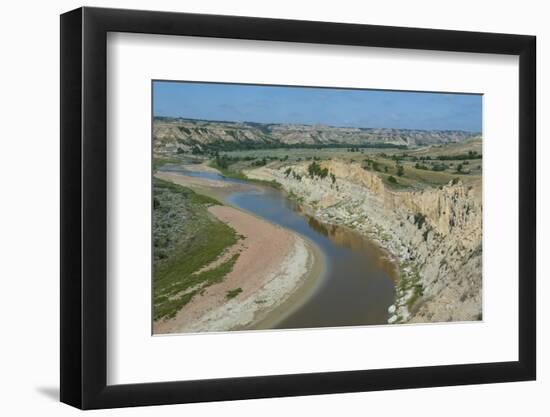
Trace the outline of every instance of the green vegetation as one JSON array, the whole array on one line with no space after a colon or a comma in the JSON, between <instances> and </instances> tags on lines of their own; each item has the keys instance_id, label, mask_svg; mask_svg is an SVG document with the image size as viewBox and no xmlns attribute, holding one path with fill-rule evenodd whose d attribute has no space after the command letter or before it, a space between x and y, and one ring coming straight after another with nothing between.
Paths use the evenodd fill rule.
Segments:
<instances>
[{"instance_id":1,"label":"green vegetation","mask_svg":"<svg viewBox=\"0 0 550 417\"><path fill-rule=\"evenodd\" d=\"M263 141L255 141L243 138L235 141L226 141L222 140L210 142L206 144L202 144L202 149L199 153L204 153L220 151L226 152L252 150L271 150L282 149L286 150L299 149L321 150L322 149L334 149L349 150L351 152L359 152L366 149L407 149L407 145L399 145L388 143L367 143L349 148L349 144L343 143L317 143L313 144L305 143L297 143L289 144L280 142L273 139L269 136L265 136Z\"/></svg>"},{"instance_id":2,"label":"green vegetation","mask_svg":"<svg viewBox=\"0 0 550 417\"><path fill-rule=\"evenodd\" d=\"M266 181L268 180L252 179L245 176L247 181L255 184L268 186L277 189L282 189L282 185L278 182L276 180Z\"/></svg>"},{"instance_id":3,"label":"green vegetation","mask_svg":"<svg viewBox=\"0 0 550 417\"><path fill-rule=\"evenodd\" d=\"M435 163L437 164L433 164L431 169L433 170L431 171L435 171L437 172L442 171L446 171L449 167L445 164L441 164Z\"/></svg>"},{"instance_id":4,"label":"green vegetation","mask_svg":"<svg viewBox=\"0 0 550 417\"><path fill-rule=\"evenodd\" d=\"M322 179L326 178L328 176L329 172L327 168L321 168L321 167L318 163L314 162L308 165L308 173L311 178L318 177Z\"/></svg>"},{"instance_id":5,"label":"green vegetation","mask_svg":"<svg viewBox=\"0 0 550 417\"><path fill-rule=\"evenodd\" d=\"M409 310L410 311L418 299L424 294L424 290L422 285L420 282L420 277L418 273L415 273L410 279L406 280L401 280L400 283L403 282L404 288L413 290L412 296L407 300L406 304Z\"/></svg>"},{"instance_id":6,"label":"green vegetation","mask_svg":"<svg viewBox=\"0 0 550 417\"><path fill-rule=\"evenodd\" d=\"M211 216L206 209L212 205L219 204L216 200L196 193L189 189L154 177L153 190L154 207L153 214L153 251L154 255L153 304L155 320L172 317L197 294L208 286L221 281L232 269L239 255L239 253L215 267L208 269L208 265L220 257L225 250L237 242L240 238L232 228Z\"/></svg>"},{"instance_id":7,"label":"green vegetation","mask_svg":"<svg viewBox=\"0 0 550 417\"><path fill-rule=\"evenodd\" d=\"M267 160L265 157L260 160L255 160L257 161L252 162L252 166L258 167L267 165Z\"/></svg>"},{"instance_id":8,"label":"green vegetation","mask_svg":"<svg viewBox=\"0 0 550 417\"><path fill-rule=\"evenodd\" d=\"M396 164L396 174L400 177L404 175L405 173L403 165L399 164Z\"/></svg>"},{"instance_id":9,"label":"green vegetation","mask_svg":"<svg viewBox=\"0 0 550 417\"><path fill-rule=\"evenodd\" d=\"M281 184L274 180L270 181L248 178L243 172L231 169L230 166L237 161L242 160L239 158L232 158L224 156L222 158L218 157L209 163L209 166L216 169L220 172L223 177L229 178L238 179L257 184L262 185L269 186L278 189L282 188Z\"/></svg>"},{"instance_id":10,"label":"green vegetation","mask_svg":"<svg viewBox=\"0 0 550 417\"><path fill-rule=\"evenodd\" d=\"M420 229L421 229L424 224L426 220L426 216L424 214L417 212L414 216L414 224L416 224L419 230Z\"/></svg>"},{"instance_id":11,"label":"green vegetation","mask_svg":"<svg viewBox=\"0 0 550 417\"><path fill-rule=\"evenodd\" d=\"M304 198L302 197L297 196L293 191L290 191L287 195L287 197L291 200L293 200L301 204L304 202Z\"/></svg>"},{"instance_id":12,"label":"green vegetation","mask_svg":"<svg viewBox=\"0 0 550 417\"><path fill-rule=\"evenodd\" d=\"M156 172L160 166L168 164L177 164L181 163L181 159L171 158L154 158L152 162L152 166L153 172Z\"/></svg>"},{"instance_id":13,"label":"green vegetation","mask_svg":"<svg viewBox=\"0 0 550 417\"><path fill-rule=\"evenodd\" d=\"M228 169L230 164L232 163L230 158L228 158L225 154L220 157L219 153L218 155L217 153L213 164L220 170L226 170Z\"/></svg>"},{"instance_id":14,"label":"green vegetation","mask_svg":"<svg viewBox=\"0 0 550 417\"><path fill-rule=\"evenodd\" d=\"M397 182L396 178L390 175L387 179L388 182L395 184L397 184Z\"/></svg>"},{"instance_id":15,"label":"green vegetation","mask_svg":"<svg viewBox=\"0 0 550 417\"><path fill-rule=\"evenodd\" d=\"M229 299L235 298L235 297L243 291L241 287L234 289L226 292L226 298Z\"/></svg>"},{"instance_id":16,"label":"green vegetation","mask_svg":"<svg viewBox=\"0 0 550 417\"><path fill-rule=\"evenodd\" d=\"M406 301L406 305L409 311L411 311L413 307L420 297L424 296L424 289L421 283L420 275L417 269L411 266L408 262L401 263L401 269L408 267L413 269L411 273L401 275L398 282L396 286L396 290L398 294L402 294L411 293L410 297ZM398 317L398 320L394 323L398 323L402 321L402 317Z\"/></svg>"},{"instance_id":17,"label":"green vegetation","mask_svg":"<svg viewBox=\"0 0 550 417\"><path fill-rule=\"evenodd\" d=\"M227 162L227 169L220 169L223 175L234 178L248 179L241 173L266 163L267 168L282 169L287 178L302 180L293 165L305 161L323 166L321 161L338 160L351 163L359 163L366 170L371 171L380 177L386 186L394 190L406 190L445 186L455 177L459 176L461 181L468 186L472 185L476 187L480 184L482 169L482 141L480 137L474 137L465 141L436 145L432 145L421 148L380 148L360 147L350 144L344 147L334 146L298 145L294 147L267 149L254 148L223 152L223 157ZM211 159L222 158L222 152L214 151L205 152ZM397 182L388 179L391 175ZM328 171L327 178L333 179ZM462 163L461 170L456 169ZM313 174L317 179L321 176ZM275 183L271 186L279 187ZM306 171L306 176L311 174Z\"/></svg>"},{"instance_id":18,"label":"green vegetation","mask_svg":"<svg viewBox=\"0 0 550 417\"><path fill-rule=\"evenodd\" d=\"M221 174L223 176L227 178L232 178L236 179L247 180L248 179L245 174L239 171L236 171L229 168L230 165L222 164L221 165L215 160L211 161L208 165L213 168L218 170Z\"/></svg>"},{"instance_id":19,"label":"green vegetation","mask_svg":"<svg viewBox=\"0 0 550 417\"><path fill-rule=\"evenodd\" d=\"M467 151L469 152L464 154L448 155L440 155L435 157L436 159L441 160L465 160L478 159L482 159L482 155L480 154L476 151Z\"/></svg>"}]
</instances>

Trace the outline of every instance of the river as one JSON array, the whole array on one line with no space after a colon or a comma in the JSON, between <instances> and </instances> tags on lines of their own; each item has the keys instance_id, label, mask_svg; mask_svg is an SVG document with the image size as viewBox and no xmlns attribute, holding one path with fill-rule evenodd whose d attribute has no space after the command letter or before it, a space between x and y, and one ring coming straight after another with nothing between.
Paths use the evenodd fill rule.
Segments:
<instances>
[{"instance_id":1,"label":"river","mask_svg":"<svg viewBox=\"0 0 550 417\"><path fill-rule=\"evenodd\" d=\"M296 202L287 198L283 192L269 187L255 185L248 190L231 193L226 198L226 203L249 212L301 235L317 245L324 257L325 265L323 276L316 288L307 299L274 327L282 329L347 326L386 324L388 317L387 309L394 301L394 268L384 252L376 245L356 232L345 227L321 223L314 218L302 212ZM186 171L180 167L168 165L161 168L163 171L230 182L248 183L244 180L227 178L213 172Z\"/></svg>"}]
</instances>

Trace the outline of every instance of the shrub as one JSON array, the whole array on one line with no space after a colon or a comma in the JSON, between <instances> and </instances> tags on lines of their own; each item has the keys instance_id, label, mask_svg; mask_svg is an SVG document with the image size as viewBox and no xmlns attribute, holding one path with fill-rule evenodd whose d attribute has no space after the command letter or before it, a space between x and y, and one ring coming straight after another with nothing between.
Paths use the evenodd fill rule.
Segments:
<instances>
[{"instance_id":1,"label":"shrub","mask_svg":"<svg viewBox=\"0 0 550 417\"><path fill-rule=\"evenodd\" d=\"M421 229L424 224L426 220L426 216L421 213L416 213L414 216L414 223L417 225L418 229Z\"/></svg>"},{"instance_id":2,"label":"shrub","mask_svg":"<svg viewBox=\"0 0 550 417\"><path fill-rule=\"evenodd\" d=\"M226 292L226 298L229 299L235 298L235 297L243 291L241 287L234 289Z\"/></svg>"},{"instance_id":3,"label":"shrub","mask_svg":"<svg viewBox=\"0 0 550 417\"><path fill-rule=\"evenodd\" d=\"M327 177L329 173L327 168L321 168L321 167L318 163L314 162L308 165L308 172L310 177L313 178L316 176L321 177L319 178L323 179Z\"/></svg>"},{"instance_id":4,"label":"shrub","mask_svg":"<svg viewBox=\"0 0 550 417\"><path fill-rule=\"evenodd\" d=\"M397 175L401 177L402 176L403 176L405 172L404 173L404 169L403 165L397 164L396 167L397 171Z\"/></svg>"}]
</instances>

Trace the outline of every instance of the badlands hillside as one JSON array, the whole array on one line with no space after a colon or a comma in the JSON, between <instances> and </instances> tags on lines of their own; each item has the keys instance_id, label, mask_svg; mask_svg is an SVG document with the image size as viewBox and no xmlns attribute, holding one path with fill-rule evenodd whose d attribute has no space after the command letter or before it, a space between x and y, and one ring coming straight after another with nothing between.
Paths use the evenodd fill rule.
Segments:
<instances>
[{"instance_id":1,"label":"badlands hillside","mask_svg":"<svg viewBox=\"0 0 550 417\"><path fill-rule=\"evenodd\" d=\"M318 125L269 124L246 122L207 121L175 118L155 117L153 123L154 153L162 155L174 153L190 153L199 154L211 151L224 151L254 149L266 149L284 147L294 148L303 146L316 147L339 147L354 146L380 148L402 148L437 144L460 143L476 135L470 132L445 130L418 130L379 128L353 128Z\"/></svg>"}]
</instances>

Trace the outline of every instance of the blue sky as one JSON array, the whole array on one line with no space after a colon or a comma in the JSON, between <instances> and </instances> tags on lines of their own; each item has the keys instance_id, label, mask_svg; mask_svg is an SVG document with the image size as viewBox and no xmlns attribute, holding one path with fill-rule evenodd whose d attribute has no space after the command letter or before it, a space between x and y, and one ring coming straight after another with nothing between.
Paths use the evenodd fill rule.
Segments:
<instances>
[{"instance_id":1,"label":"blue sky","mask_svg":"<svg viewBox=\"0 0 550 417\"><path fill-rule=\"evenodd\" d=\"M166 116L213 120L242 121L269 123L319 124L335 126L360 127L375 127L417 129L460 130L482 132L482 95L436 93L399 92L376 90L360 90L271 86L154 81L153 86L153 111L155 116Z\"/></svg>"}]
</instances>

